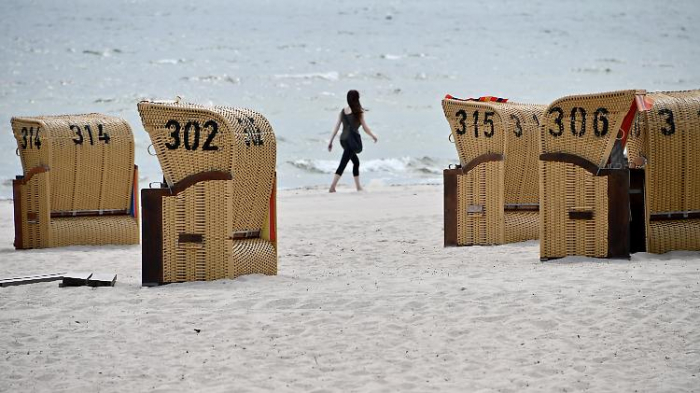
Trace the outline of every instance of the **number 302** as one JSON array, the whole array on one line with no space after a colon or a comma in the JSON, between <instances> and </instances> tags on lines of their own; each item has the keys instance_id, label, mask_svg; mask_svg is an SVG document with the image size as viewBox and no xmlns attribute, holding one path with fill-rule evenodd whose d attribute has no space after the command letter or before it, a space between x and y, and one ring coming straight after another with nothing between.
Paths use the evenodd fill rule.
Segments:
<instances>
[{"instance_id":1,"label":"number 302","mask_svg":"<svg viewBox=\"0 0 700 393\"><path fill-rule=\"evenodd\" d=\"M201 128L211 129L202 147L202 150L207 151L214 151L218 150L218 146L212 145L213 140L218 132L218 125L214 120L209 120L200 127L199 121L189 121L185 124L183 137L184 141L184 149L193 151L199 149ZM166 123L165 128L173 131L170 134L172 141L164 143L169 150L175 150L181 146L181 140L180 136L181 126L177 120L171 119ZM193 138L190 138L190 133L194 133Z\"/></svg>"}]
</instances>

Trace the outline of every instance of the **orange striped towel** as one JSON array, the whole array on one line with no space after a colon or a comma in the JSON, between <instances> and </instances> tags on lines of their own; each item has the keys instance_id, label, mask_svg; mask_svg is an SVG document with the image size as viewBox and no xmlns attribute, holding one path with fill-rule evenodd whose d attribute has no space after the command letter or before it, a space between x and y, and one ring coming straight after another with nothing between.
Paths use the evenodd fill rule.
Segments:
<instances>
[{"instance_id":1,"label":"orange striped towel","mask_svg":"<svg viewBox=\"0 0 700 393\"><path fill-rule=\"evenodd\" d=\"M650 110L653 106L654 100L650 97L637 94L633 102L630 109L624 119L620 129L622 133L622 141L621 141L623 148L626 144L628 135L636 114L638 111L641 112Z\"/></svg>"},{"instance_id":2,"label":"orange striped towel","mask_svg":"<svg viewBox=\"0 0 700 393\"><path fill-rule=\"evenodd\" d=\"M482 96L477 98L473 98L461 99L448 94L445 97L445 99L452 99L462 101L467 101L488 102L495 102L504 103L508 101L508 100L509 99L492 96Z\"/></svg>"}]
</instances>

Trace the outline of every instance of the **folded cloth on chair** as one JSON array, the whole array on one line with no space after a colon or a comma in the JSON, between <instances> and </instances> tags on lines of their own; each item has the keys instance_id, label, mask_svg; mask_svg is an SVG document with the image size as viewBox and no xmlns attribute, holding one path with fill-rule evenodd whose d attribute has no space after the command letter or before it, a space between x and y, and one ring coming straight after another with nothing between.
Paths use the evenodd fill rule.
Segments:
<instances>
[{"instance_id":1,"label":"folded cloth on chair","mask_svg":"<svg viewBox=\"0 0 700 393\"><path fill-rule=\"evenodd\" d=\"M495 102L506 103L509 99L492 96L482 96L478 98L471 98L461 99L448 94L445 97L445 99L450 99L462 101L467 101L488 102Z\"/></svg>"}]
</instances>

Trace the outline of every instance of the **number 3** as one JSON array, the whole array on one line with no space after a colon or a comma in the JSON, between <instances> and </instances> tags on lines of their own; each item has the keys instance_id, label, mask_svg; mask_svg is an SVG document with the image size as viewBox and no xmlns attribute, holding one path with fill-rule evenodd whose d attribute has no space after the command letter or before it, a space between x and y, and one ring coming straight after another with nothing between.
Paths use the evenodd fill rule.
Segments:
<instances>
[{"instance_id":1,"label":"number 3","mask_svg":"<svg viewBox=\"0 0 700 393\"><path fill-rule=\"evenodd\" d=\"M520 119L514 114L510 114L510 118L515 121L514 127L515 127L514 131L513 131L515 136L519 138L520 137L522 136L523 131ZM536 117L533 118L536 119Z\"/></svg>"},{"instance_id":2,"label":"number 3","mask_svg":"<svg viewBox=\"0 0 700 393\"><path fill-rule=\"evenodd\" d=\"M466 123L467 113L463 110L458 110L455 115L460 118L459 121L460 126L461 124L461 129L456 129L457 134L462 135L466 133Z\"/></svg>"},{"instance_id":3,"label":"number 3","mask_svg":"<svg viewBox=\"0 0 700 393\"><path fill-rule=\"evenodd\" d=\"M668 128L662 126L660 130L663 135L668 136L675 134L675 125L673 112L669 109L660 109L658 112L659 115L665 115L666 124L668 125Z\"/></svg>"},{"instance_id":4,"label":"number 3","mask_svg":"<svg viewBox=\"0 0 700 393\"><path fill-rule=\"evenodd\" d=\"M181 126L176 120L171 119L166 123L165 128L170 129L175 126L175 130L170 134L173 139L172 143L166 141L165 145L169 150L173 150L177 149L180 145L180 136L179 134Z\"/></svg>"},{"instance_id":5,"label":"number 3","mask_svg":"<svg viewBox=\"0 0 700 393\"><path fill-rule=\"evenodd\" d=\"M75 125L70 125L70 130L74 131L78 137L77 139L75 138L71 139L73 140L75 144L79 145L83 143L84 139L82 132L82 130L79 126Z\"/></svg>"},{"instance_id":6,"label":"number 3","mask_svg":"<svg viewBox=\"0 0 700 393\"><path fill-rule=\"evenodd\" d=\"M556 125L557 123L558 127L558 131L555 131L551 128L549 128L549 132L552 136L557 137L562 135L563 133L564 128L562 120L563 120L563 115L564 113L561 107L554 107L549 110L548 114L552 114L557 111L558 115L554 120Z\"/></svg>"}]
</instances>

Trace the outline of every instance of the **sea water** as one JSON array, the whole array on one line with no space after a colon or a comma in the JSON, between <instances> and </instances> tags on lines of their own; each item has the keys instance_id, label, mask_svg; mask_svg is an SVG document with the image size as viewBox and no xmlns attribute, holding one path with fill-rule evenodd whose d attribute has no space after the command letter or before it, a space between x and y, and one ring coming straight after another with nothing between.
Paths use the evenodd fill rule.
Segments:
<instances>
[{"instance_id":1,"label":"sea water","mask_svg":"<svg viewBox=\"0 0 700 393\"><path fill-rule=\"evenodd\" d=\"M132 126L136 141L136 163L140 166L142 186L161 177L157 159L147 154L148 140L135 106L143 99L173 99L178 95L191 102L252 108L267 116L278 137L277 169L280 188L328 185L342 152L336 140L333 152L327 152L327 143L348 89L359 89L368 124L380 140L374 145L366 134L361 158L362 181L387 184L440 182L442 168L459 161L440 104L446 93L465 98L491 94L520 102L546 104L563 95L624 89L671 90L700 88L700 2L696 0L660 1L653 0L527 1L518 0L458 1L431 0L381 1L243 0L227 1L1 0L0 13L0 198L11 197L11 179L22 172L10 126L10 117L19 116L97 112L124 117ZM351 183L349 174L340 182Z\"/></svg>"}]
</instances>

